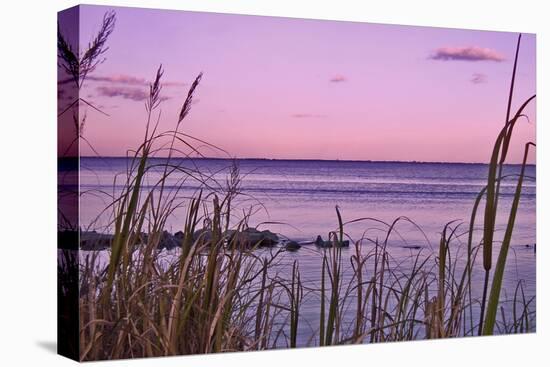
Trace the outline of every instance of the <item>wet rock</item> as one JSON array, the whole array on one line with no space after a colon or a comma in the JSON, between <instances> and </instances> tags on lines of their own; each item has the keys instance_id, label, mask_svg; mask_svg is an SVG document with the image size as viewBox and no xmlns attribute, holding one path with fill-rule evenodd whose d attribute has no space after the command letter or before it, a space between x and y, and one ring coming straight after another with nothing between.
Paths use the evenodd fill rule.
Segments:
<instances>
[{"instance_id":1,"label":"wet rock","mask_svg":"<svg viewBox=\"0 0 550 367\"><path fill-rule=\"evenodd\" d=\"M226 230L228 231L224 231L223 235L225 239L229 242L232 240L237 232L236 230Z\"/></svg>"},{"instance_id":2,"label":"wet rock","mask_svg":"<svg viewBox=\"0 0 550 367\"><path fill-rule=\"evenodd\" d=\"M111 247L114 235L106 234L99 233L95 231L91 231L89 232L80 232L80 249L86 251L99 251L107 249Z\"/></svg>"},{"instance_id":3,"label":"wet rock","mask_svg":"<svg viewBox=\"0 0 550 367\"><path fill-rule=\"evenodd\" d=\"M231 243L235 243L237 246L245 248L258 247L270 247L276 245L279 241L278 236L274 233L268 230L260 231L255 228L249 227L240 232L234 232L232 236L227 239Z\"/></svg>"},{"instance_id":4,"label":"wet rock","mask_svg":"<svg viewBox=\"0 0 550 367\"><path fill-rule=\"evenodd\" d=\"M334 245L337 247L349 247L349 240L337 241L324 241L320 235L318 235L315 242L315 245L322 248L330 248Z\"/></svg>"},{"instance_id":5,"label":"wet rock","mask_svg":"<svg viewBox=\"0 0 550 367\"><path fill-rule=\"evenodd\" d=\"M260 232L260 237L264 240L262 241L267 242L267 245L273 246L279 242L279 240L278 236L274 233L268 230L265 230Z\"/></svg>"},{"instance_id":6,"label":"wet rock","mask_svg":"<svg viewBox=\"0 0 550 367\"><path fill-rule=\"evenodd\" d=\"M138 237L137 242L142 245L147 245L149 237L149 235L147 233L143 232L141 232Z\"/></svg>"},{"instance_id":7,"label":"wet rock","mask_svg":"<svg viewBox=\"0 0 550 367\"><path fill-rule=\"evenodd\" d=\"M199 245L209 244L212 240L212 230L207 228L203 228L196 230L193 234L193 242L197 243L198 240L199 244L198 242Z\"/></svg>"},{"instance_id":8,"label":"wet rock","mask_svg":"<svg viewBox=\"0 0 550 367\"><path fill-rule=\"evenodd\" d=\"M285 249L288 251L296 251L300 249L301 247L301 246L298 242L294 241L288 241L285 245Z\"/></svg>"},{"instance_id":9,"label":"wet rock","mask_svg":"<svg viewBox=\"0 0 550 367\"><path fill-rule=\"evenodd\" d=\"M193 234L193 243L200 245L210 245L212 241L213 237L213 233L211 229L207 228L203 228L196 230ZM236 232L235 230L227 230L220 234L222 242L226 241L229 242L234 236Z\"/></svg>"},{"instance_id":10,"label":"wet rock","mask_svg":"<svg viewBox=\"0 0 550 367\"><path fill-rule=\"evenodd\" d=\"M174 238L179 241L180 241L180 243L182 242L185 236L185 234L181 231L177 231L179 232L174 233Z\"/></svg>"},{"instance_id":11,"label":"wet rock","mask_svg":"<svg viewBox=\"0 0 550 367\"><path fill-rule=\"evenodd\" d=\"M348 240L344 240L340 242L338 242L335 244L339 247L349 247L350 241Z\"/></svg>"},{"instance_id":12,"label":"wet rock","mask_svg":"<svg viewBox=\"0 0 550 367\"><path fill-rule=\"evenodd\" d=\"M170 250L176 247L180 247L181 246L181 242L176 239L176 237L168 232L168 231L164 230L161 235L159 241L157 248L160 249L165 249Z\"/></svg>"},{"instance_id":13,"label":"wet rock","mask_svg":"<svg viewBox=\"0 0 550 367\"><path fill-rule=\"evenodd\" d=\"M403 247L401 248L407 249L411 249L418 250L422 248L420 245L405 245L400 247Z\"/></svg>"},{"instance_id":14,"label":"wet rock","mask_svg":"<svg viewBox=\"0 0 550 367\"><path fill-rule=\"evenodd\" d=\"M324 241L320 235L318 235L315 242L315 245L319 247L331 247L331 243L329 246L325 246L327 245L327 242Z\"/></svg>"}]
</instances>

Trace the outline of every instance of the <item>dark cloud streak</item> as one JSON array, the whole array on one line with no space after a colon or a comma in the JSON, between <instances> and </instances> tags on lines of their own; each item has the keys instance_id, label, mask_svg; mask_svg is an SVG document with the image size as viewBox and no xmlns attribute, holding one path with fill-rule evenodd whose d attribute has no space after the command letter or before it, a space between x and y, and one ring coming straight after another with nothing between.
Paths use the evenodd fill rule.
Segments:
<instances>
[{"instance_id":1,"label":"dark cloud streak","mask_svg":"<svg viewBox=\"0 0 550 367\"><path fill-rule=\"evenodd\" d=\"M99 82L104 82L116 84L133 85L144 86L148 86L149 84L145 79L127 75L116 75L112 76L88 76L88 80Z\"/></svg>"},{"instance_id":2,"label":"dark cloud streak","mask_svg":"<svg viewBox=\"0 0 550 367\"><path fill-rule=\"evenodd\" d=\"M146 80L146 79L124 74L118 74L120 75L100 76L95 76L93 75L87 76L86 80L89 81L101 83L105 83L117 85L142 86L148 87L150 85L150 81ZM179 87L184 86L187 84L182 82L170 81L166 81L162 83L163 86L172 87ZM68 78L62 80L57 83L61 85L74 82L73 78Z\"/></svg>"},{"instance_id":3,"label":"dark cloud streak","mask_svg":"<svg viewBox=\"0 0 550 367\"><path fill-rule=\"evenodd\" d=\"M341 75L336 75L328 80L332 83L337 83L346 82L347 80L347 78L345 76Z\"/></svg>"},{"instance_id":4,"label":"dark cloud streak","mask_svg":"<svg viewBox=\"0 0 550 367\"><path fill-rule=\"evenodd\" d=\"M140 88L130 87L108 86L100 86L96 88L99 96L106 97L119 97L130 100L135 101L143 101L147 99L149 95L148 92ZM161 97L162 101L169 99L169 97Z\"/></svg>"},{"instance_id":5,"label":"dark cloud streak","mask_svg":"<svg viewBox=\"0 0 550 367\"><path fill-rule=\"evenodd\" d=\"M470 81L474 84L480 84L487 83L487 75L480 73L474 73L471 78Z\"/></svg>"},{"instance_id":6,"label":"dark cloud streak","mask_svg":"<svg viewBox=\"0 0 550 367\"><path fill-rule=\"evenodd\" d=\"M297 114L292 114L291 117L296 118L301 118L299 119L308 118L322 118L326 117L326 115L318 114L300 113L295 113Z\"/></svg>"}]
</instances>

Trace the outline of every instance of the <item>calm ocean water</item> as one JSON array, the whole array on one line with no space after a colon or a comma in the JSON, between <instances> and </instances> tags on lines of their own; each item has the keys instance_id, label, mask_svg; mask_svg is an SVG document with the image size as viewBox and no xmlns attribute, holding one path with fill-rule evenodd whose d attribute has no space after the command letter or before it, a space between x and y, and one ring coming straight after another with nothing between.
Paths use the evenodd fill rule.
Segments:
<instances>
[{"instance_id":1,"label":"calm ocean water","mask_svg":"<svg viewBox=\"0 0 550 367\"><path fill-rule=\"evenodd\" d=\"M240 188L243 194L235 203L235 213L253 210L249 225L270 230L290 239L301 241L313 240L318 234L327 239L329 231L337 229L336 204L341 210L344 222L360 218L374 218L389 223L402 215L414 222L418 227L405 221L397 226L398 235L392 236L389 243L390 253L395 259L403 259L402 267L419 251L429 256L436 249L443 226L452 220L463 221L463 231L467 230L475 197L485 184L488 165L478 164L330 161L245 160L237 160L242 180ZM525 182L512 242L512 247L505 278L504 296L512 296L518 280L524 281L527 296L535 296L535 253L532 246L536 241L535 166L527 166L526 174L532 178ZM129 162L122 158L82 158L80 183L82 191L87 191L81 202L81 221L86 226L94 220L109 201L105 193L117 195L124 180L124 175L117 177L118 184L114 184L116 175L126 171ZM185 168L202 172L201 180L213 188L224 188L231 164L231 160L200 159L177 161ZM297 252L284 255L281 266L290 265L295 259L299 260L304 281L316 282L319 277L320 261L319 250L312 246L306 246ZM384 239L386 228L384 224L365 219L345 226L346 233L355 240L364 237ZM513 177L503 183L497 223L497 240L501 240L517 179ZM169 191L181 185L180 197L185 198L195 195L200 184L198 180L190 179L182 182L183 173L175 173L168 183ZM182 208L173 215L167 224L168 230L175 232L183 228L186 210ZM93 224L93 228L109 232L108 215L103 215ZM161 173L158 168L152 168L144 190L149 190ZM519 173L520 165L507 165L504 171L505 176ZM311 319L315 319L317 305L311 301ZM454 250L459 258L465 254L458 243ZM482 224L483 218L481 212L477 218L478 229ZM164 159L153 159L151 165L162 164ZM352 256L352 249L346 249L343 256ZM406 246L420 246L421 250L412 250ZM481 286L481 271L475 274ZM476 242L480 241L480 233L476 234ZM499 253L496 245L494 261ZM235 222L243 217L236 214ZM307 307L304 317L308 317Z\"/></svg>"},{"instance_id":2,"label":"calm ocean water","mask_svg":"<svg viewBox=\"0 0 550 367\"><path fill-rule=\"evenodd\" d=\"M418 224L432 241L436 241L445 223L452 220L469 221L474 199L485 183L488 167L482 164L323 161L247 160L239 160L238 164L242 178L241 189L243 194L238 201L238 209L248 209L252 207L255 213L251 218L250 225L258 225L264 222L279 222L285 224L265 224L260 226L294 239L301 240L311 239L320 234L324 237L337 227L336 204L340 207L345 221L366 217L371 217L389 222L400 216L406 216ZM85 225L97 216L109 199L98 191L117 193L124 182L124 175L117 177L119 186L113 186L115 175L126 172L128 160L119 158L82 158L81 189L91 191L82 198L81 213ZM525 182L514 239L514 244L531 244L535 242L535 181ZM182 166L202 172L204 182L213 187L224 186L228 174L231 160L181 160ZM516 181L512 178L503 184L502 215L496 229L503 228ZM182 229L186 209L176 212L168 224L169 229L176 231ZM200 184L197 180L189 179L183 183L182 196L193 196ZM354 238L361 235L365 227L364 222L345 228ZM175 173L169 183L170 189L179 184L183 174ZM147 182L152 186L159 175L159 169L153 169ZM504 173L508 175L519 172L519 166L508 165ZM409 241L425 241L423 237L409 232ZM528 166L527 171L528 176L535 177L535 166ZM150 165L161 164L163 159L153 159Z\"/></svg>"}]
</instances>

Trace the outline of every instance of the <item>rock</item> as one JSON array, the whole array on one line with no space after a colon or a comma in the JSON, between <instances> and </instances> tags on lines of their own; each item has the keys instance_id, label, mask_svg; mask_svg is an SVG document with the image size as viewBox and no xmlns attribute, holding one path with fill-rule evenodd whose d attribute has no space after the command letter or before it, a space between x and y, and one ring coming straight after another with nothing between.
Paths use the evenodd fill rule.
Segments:
<instances>
[{"instance_id":1,"label":"rock","mask_svg":"<svg viewBox=\"0 0 550 367\"><path fill-rule=\"evenodd\" d=\"M224 238L229 242L231 241L237 232L236 230L228 230L223 233Z\"/></svg>"},{"instance_id":2,"label":"rock","mask_svg":"<svg viewBox=\"0 0 550 367\"><path fill-rule=\"evenodd\" d=\"M320 247L324 247L325 242L319 234L316 239L315 244Z\"/></svg>"},{"instance_id":3,"label":"rock","mask_svg":"<svg viewBox=\"0 0 550 367\"><path fill-rule=\"evenodd\" d=\"M183 240L185 236L183 232L181 231L177 231L179 232L174 233L174 238L177 240L181 243Z\"/></svg>"},{"instance_id":4,"label":"rock","mask_svg":"<svg viewBox=\"0 0 550 367\"><path fill-rule=\"evenodd\" d=\"M337 246L342 247L349 247L350 241L348 240L344 240L341 242L337 243Z\"/></svg>"},{"instance_id":5,"label":"rock","mask_svg":"<svg viewBox=\"0 0 550 367\"><path fill-rule=\"evenodd\" d=\"M268 230L265 230L260 232L260 236L262 237L263 241L264 242L268 241L268 245L270 245L272 246L278 243L280 241L279 240L278 236L274 233Z\"/></svg>"},{"instance_id":6,"label":"rock","mask_svg":"<svg viewBox=\"0 0 550 367\"><path fill-rule=\"evenodd\" d=\"M201 242L198 244L202 245L206 244L210 244L210 243L212 239L212 232L210 229L206 228L202 228L197 230L193 233L193 242L197 242L197 241Z\"/></svg>"},{"instance_id":7,"label":"rock","mask_svg":"<svg viewBox=\"0 0 550 367\"><path fill-rule=\"evenodd\" d=\"M294 241L288 241L285 245L285 249L288 251L296 251L300 249L301 247L301 246L298 242Z\"/></svg>"},{"instance_id":8,"label":"rock","mask_svg":"<svg viewBox=\"0 0 550 367\"><path fill-rule=\"evenodd\" d=\"M147 233L143 232L141 232L139 236L139 243L143 245L147 245L149 237L149 235Z\"/></svg>"},{"instance_id":9,"label":"rock","mask_svg":"<svg viewBox=\"0 0 550 367\"><path fill-rule=\"evenodd\" d=\"M99 251L107 249L111 247L114 236L109 234L102 234L95 231L89 232L80 232L80 249L86 251Z\"/></svg>"},{"instance_id":10,"label":"rock","mask_svg":"<svg viewBox=\"0 0 550 367\"><path fill-rule=\"evenodd\" d=\"M157 248L160 249L165 249L170 250L176 247L180 247L181 246L181 242L176 239L174 235L170 234L168 231L164 230L161 235L159 241Z\"/></svg>"},{"instance_id":11,"label":"rock","mask_svg":"<svg viewBox=\"0 0 550 367\"><path fill-rule=\"evenodd\" d=\"M422 248L420 245L405 245L400 247L407 249L411 249L418 250Z\"/></svg>"},{"instance_id":12,"label":"rock","mask_svg":"<svg viewBox=\"0 0 550 367\"><path fill-rule=\"evenodd\" d=\"M193 234L193 240L196 244L198 240L200 245L208 244L209 246L211 242L213 237L212 229L207 228L202 228L197 230ZM221 233L222 240L230 242L235 235L236 231L234 230L228 230Z\"/></svg>"},{"instance_id":13,"label":"rock","mask_svg":"<svg viewBox=\"0 0 550 367\"><path fill-rule=\"evenodd\" d=\"M349 247L349 240L337 241L324 241L320 235L318 235L315 242L316 246L323 248L330 248L334 245L337 247Z\"/></svg>"},{"instance_id":14,"label":"rock","mask_svg":"<svg viewBox=\"0 0 550 367\"><path fill-rule=\"evenodd\" d=\"M235 232L227 239L231 243L235 243L237 246L245 248L258 247L268 247L273 246L277 244L279 240L277 235L268 230L260 231L254 228L249 227L240 232Z\"/></svg>"}]
</instances>

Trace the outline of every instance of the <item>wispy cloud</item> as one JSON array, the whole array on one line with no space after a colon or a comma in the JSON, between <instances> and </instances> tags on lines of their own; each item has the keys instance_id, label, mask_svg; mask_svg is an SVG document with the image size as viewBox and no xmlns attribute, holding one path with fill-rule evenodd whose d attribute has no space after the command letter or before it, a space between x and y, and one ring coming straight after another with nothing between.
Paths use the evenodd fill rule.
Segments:
<instances>
[{"instance_id":1,"label":"wispy cloud","mask_svg":"<svg viewBox=\"0 0 550 367\"><path fill-rule=\"evenodd\" d=\"M337 83L346 82L347 80L347 78L345 76L341 75L336 75L331 78L328 80L332 83Z\"/></svg>"},{"instance_id":2,"label":"wispy cloud","mask_svg":"<svg viewBox=\"0 0 550 367\"><path fill-rule=\"evenodd\" d=\"M318 114L300 113L294 113L296 114L292 114L291 117L296 118L322 118L326 117L326 115Z\"/></svg>"},{"instance_id":3,"label":"wispy cloud","mask_svg":"<svg viewBox=\"0 0 550 367\"><path fill-rule=\"evenodd\" d=\"M120 75L102 76L89 76L87 79L91 81L111 83L120 84L130 85L143 86L148 86L150 83L143 78L127 75L121 74Z\"/></svg>"},{"instance_id":4,"label":"wispy cloud","mask_svg":"<svg viewBox=\"0 0 550 367\"><path fill-rule=\"evenodd\" d=\"M434 60L449 61L489 61L500 62L505 60L505 58L495 50L476 46L470 46L466 47L442 47L437 49L429 58Z\"/></svg>"},{"instance_id":5,"label":"wispy cloud","mask_svg":"<svg viewBox=\"0 0 550 367\"><path fill-rule=\"evenodd\" d=\"M100 86L96 88L96 90L99 96L108 97L119 97L130 100L135 101L145 101L148 97L148 92L141 88L121 86ZM169 97L161 97L161 100L165 100L169 99Z\"/></svg>"},{"instance_id":6,"label":"wispy cloud","mask_svg":"<svg viewBox=\"0 0 550 367\"><path fill-rule=\"evenodd\" d=\"M151 82L147 79L130 75L124 74L117 74L113 75L107 75L99 76L91 75L86 78L87 81L98 82L121 85L138 86L149 86ZM170 87L171 86L185 86L186 83L174 81L164 81L161 85ZM70 78L59 81L58 84L74 83L73 78Z\"/></svg>"},{"instance_id":7,"label":"wispy cloud","mask_svg":"<svg viewBox=\"0 0 550 367\"><path fill-rule=\"evenodd\" d=\"M133 76L124 74L117 74L119 75L101 76L89 76L88 79L94 81L100 82L104 82L116 84L132 85L141 86L149 86L151 82L143 78ZM162 86L184 86L187 84L182 82L172 81L166 81L162 82Z\"/></svg>"},{"instance_id":8,"label":"wispy cloud","mask_svg":"<svg viewBox=\"0 0 550 367\"><path fill-rule=\"evenodd\" d=\"M470 81L474 84L478 84L487 83L488 78L486 77L488 76L482 73L474 73L471 78Z\"/></svg>"}]
</instances>

